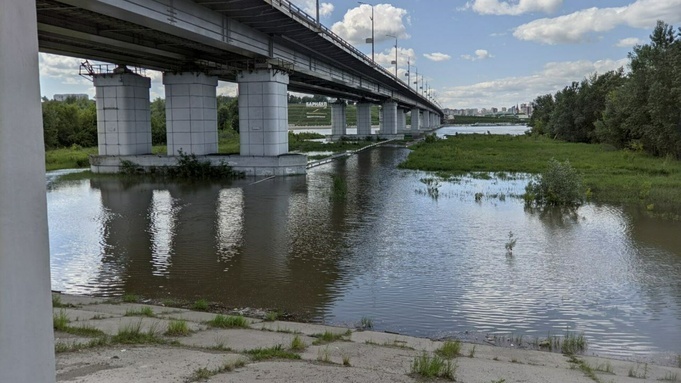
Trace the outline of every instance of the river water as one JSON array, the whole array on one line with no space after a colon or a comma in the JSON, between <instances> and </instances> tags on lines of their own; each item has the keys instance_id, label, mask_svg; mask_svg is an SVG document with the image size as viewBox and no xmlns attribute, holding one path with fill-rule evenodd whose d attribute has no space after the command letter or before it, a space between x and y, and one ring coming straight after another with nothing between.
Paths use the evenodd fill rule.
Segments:
<instances>
[{"instance_id":1,"label":"river water","mask_svg":"<svg viewBox=\"0 0 681 383\"><path fill-rule=\"evenodd\" d=\"M526 211L520 198L528 178L519 175L428 181L432 176L424 172L396 169L409 153L406 148L386 147L364 151L355 156L310 170L307 176L270 179L257 183L252 179L222 183L156 183L127 181L111 177L55 182L58 173L48 173L48 203L53 289L68 293L113 296L130 293L156 298L208 299L233 307L279 308L328 323L351 324L370 317L376 329L436 338L450 336L481 340L485 333L543 337L572 331L585 333L591 353L620 357L661 358L681 351L681 223L654 219L643 213L612 206L591 204L581 207L576 216ZM334 195L332 176L344 177L348 186L345 198ZM511 257L504 250L510 231L517 240Z\"/></svg>"}]
</instances>

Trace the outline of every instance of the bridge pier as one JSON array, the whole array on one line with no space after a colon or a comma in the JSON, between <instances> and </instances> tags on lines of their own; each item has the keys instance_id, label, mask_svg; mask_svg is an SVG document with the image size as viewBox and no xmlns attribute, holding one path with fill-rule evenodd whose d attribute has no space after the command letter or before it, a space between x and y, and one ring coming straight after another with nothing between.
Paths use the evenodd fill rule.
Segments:
<instances>
[{"instance_id":1,"label":"bridge pier","mask_svg":"<svg viewBox=\"0 0 681 383\"><path fill-rule=\"evenodd\" d=\"M420 109L418 108L413 108L411 111L411 130L413 133L417 133L419 131L420 127Z\"/></svg>"},{"instance_id":2,"label":"bridge pier","mask_svg":"<svg viewBox=\"0 0 681 383\"><path fill-rule=\"evenodd\" d=\"M382 108L382 118L383 116L380 132L381 135L393 135L397 134L397 103L391 100L383 103Z\"/></svg>"},{"instance_id":3,"label":"bridge pier","mask_svg":"<svg viewBox=\"0 0 681 383\"><path fill-rule=\"evenodd\" d=\"M364 138L372 134L371 125L372 127L371 114L371 109L372 105L369 103L363 103L359 102L356 104L357 116L357 136Z\"/></svg>"},{"instance_id":4,"label":"bridge pier","mask_svg":"<svg viewBox=\"0 0 681 383\"><path fill-rule=\"evenodd\" d=\"M50 266L45 181L45 162L39 81L36 3L31 1L0 0L0 233L0 382L56 382L50 286Z\"/></svg>"},{"instance_id":5,"label":"bridge pier","mask_svg":"<svg viewBox=\"0 0 681 383\"><path fill-rule=\"evenodd\" d=\"M118 67L111 73L94 74L93 80L96 91L97 125L99 155L129 155L150 154L152 150L149 91L150 87L150 78L140 76L130 72L126 67Z\"/></svg>"},{"instance_id":6,"label":"bridge pier","mask_svg":"<svg viewBox=\"0 0 681 383\"><path fill-rule=\"evenodd\" d=\"M423 118L422 119L422 124L421 129L427 130L431 128L430 119L430 112L426 110L425 109L422 113Z\"/></svg>"},{"instance_id":7,"label":"bridge pier","mask_svg":"<svg viewBox=\"0 0 681 383\"><path fill-rule=\"evenodd\" d=\"M406 110L401 108L397 108L397 132L402 133L406 130Z\"/></svg>"},{"instance_id":8,"label":"bridge pier","mask_svg":"<svg viewBox=\"0 0 681 383\"><path fill-rule=\"evenodd\" d=\"M288 153L288 104L287 91L289 80L289 75L281 71L269 68L256 70L252 72L242 72L238 75L239 91L238 101L239 105L240 156L277 156Z\"/></svg>"},{"instance_id":9,"label":"bridge pier","mask_svg":"<svg viewBox=\"0 0 681 383\"><path fill-rule=\"evenodd\" d=\"M343 100L338 100L331 104L331 114L332 136L332 140L336 140L347 134L347 130L346 104Z\"/></svg>"},{"instance_id":10,"label":"bridge pier","mask_svg":"<svg viewBox=\"0 0 681 383\"><path fill-rule=\"evenodd\" d=\"M218 152L216 89L218 82L218 78L201 73L186 72L177 74L169 73L163 73L163 83L165 87L166 101L166 121L167 155L177 155L181 151L185 153L199 155L214 154Z\"/></svg>"}]
</instances>

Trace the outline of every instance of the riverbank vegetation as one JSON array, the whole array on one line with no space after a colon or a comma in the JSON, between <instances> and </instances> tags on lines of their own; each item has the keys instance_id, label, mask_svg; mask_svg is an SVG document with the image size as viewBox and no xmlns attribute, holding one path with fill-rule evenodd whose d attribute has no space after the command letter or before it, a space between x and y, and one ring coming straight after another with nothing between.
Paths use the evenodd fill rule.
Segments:
<instances>
[{"instance_id":1,"label":"riverbank vegetation","mask_svg":"<svg viewBox=\"0 0 681 383\"><path fill-rule=\"evenodd\" d=\"M671 209L676 213L681 212L681 162L669 157L659 158L639 150L618 150L611 145L601 144L568 143L542 136L475 135L458 135L428 143L424 142L414 145L408 159L399 166L403 168L440 172L444 175L460 175L472 173L523 173L540 174L546 170L551 159L563 162L567 160L582 177L582 193L595 201L622 204L636 204L650 210L663 211Z\"/></svg>"}]
</instances>

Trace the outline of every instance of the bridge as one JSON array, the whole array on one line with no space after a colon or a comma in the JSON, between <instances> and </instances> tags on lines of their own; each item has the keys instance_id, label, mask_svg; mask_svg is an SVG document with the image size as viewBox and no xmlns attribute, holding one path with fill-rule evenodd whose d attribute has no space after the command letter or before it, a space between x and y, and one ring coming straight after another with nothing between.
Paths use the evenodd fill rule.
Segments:
<instances>
[{"instance_id":1,"label":"bridge","mask_svg":"<svg viewBox=\"0 0 681 383\"><path fill-rule=\"evenodd\" d=\"M239 83L239 108L242 158L263 161L284 174L306 160L288 153L287 90L335 96L332 127L334 134L345 134L345 100L357 101L359 135L370 134L369 106L376 103L382 106L381 135L392 135L405 130L405 111L412 113L411 131L438 126L443 113L437 104L423 96L286 0L40 0L32 1L0 0L0 292L0 382L55 382L50 287L43 135L39 85L38 51L111 62L121 66L110 71L88 68L96 89L98 142L100 158L143 157L151 152L149 101L150 79L127 69L126 65L163 71L166 89L168 153L172 155L179 149L199 155L217 153L215 90L218 79Z\"/></svg>"},{"instance_id":2,"label":"bridge","mask_svg":"<svg viewBox=\"0 0 681 383\"><path fill-rule=\"evenodd\" d=\"M332 133L336 138L346 134L345 101L357 102L358 112L358 137L371 136L370 108L373 103L381 105L381 136L391 136L407 132L406 113L412 113L411 131L439 126L442 112L437 104L384 68L287 0L36 0L40 51L162 71L166 91L168 156L177 155L179 149L188 154L204 155L217 153L217 115L215 109L215 88L219 80L239 83L240 147L241 158L230 158L228 163L236 167L246 166L247 173L259 173L244 164L252 156L269 158L273 163L261 175L298 173L302 168L292 167L290 155L285 161L277 157L288 153L287 91L319 94L336 98L338 102L332 103ZM99 153L103 158L93 160L93 170L105 171L119 161L106 156L137 156L151 153L151 130L147 111L149 80L120 68L87 67L87 72L93 76L97 94Z\"/></svg>"}]
</instances>

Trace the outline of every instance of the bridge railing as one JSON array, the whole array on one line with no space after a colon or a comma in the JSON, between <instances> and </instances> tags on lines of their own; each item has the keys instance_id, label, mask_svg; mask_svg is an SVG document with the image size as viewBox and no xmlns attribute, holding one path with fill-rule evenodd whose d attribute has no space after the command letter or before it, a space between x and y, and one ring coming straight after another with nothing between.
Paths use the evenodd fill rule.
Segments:
<instances>
[{"instance_id":1,"label":"bridge railing","mask_svg":"<svg viewBox=\"0 0 681 383\"><path fill-rule=\"evenodd\" d=\"M323 33L335 42L360 58L368 65L394 79L414 94L428 102L428 100L419 94L417 90L411 88L410 84L405 82L382 66L377 64L365 54L328 28L320 23L314 18L302 9L294 4L287 0L265 0L274 6L277 5L281 8L288 10L288 13L296 16L312 30L318 30ZM442 108L437 104L438 107Z\"/></svg>"}]
</instances>

